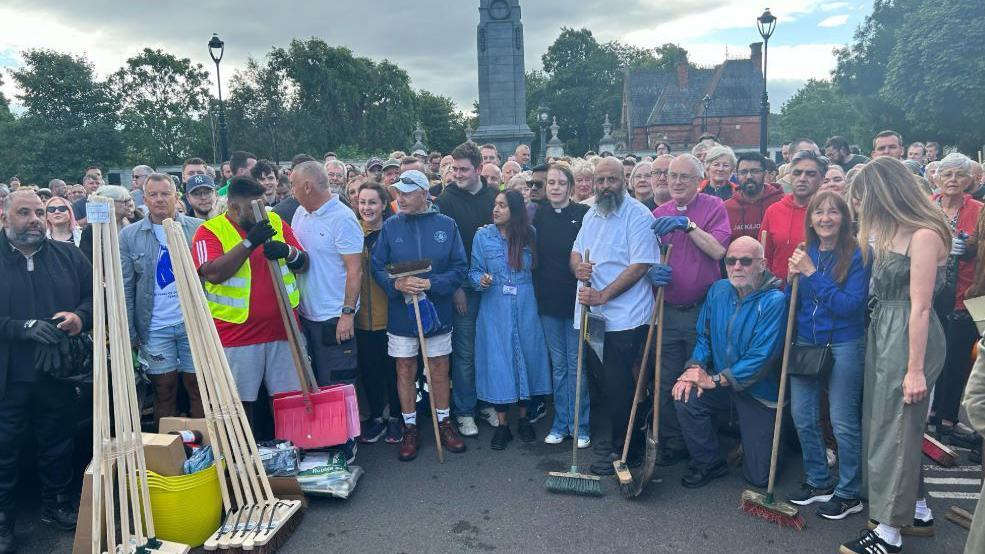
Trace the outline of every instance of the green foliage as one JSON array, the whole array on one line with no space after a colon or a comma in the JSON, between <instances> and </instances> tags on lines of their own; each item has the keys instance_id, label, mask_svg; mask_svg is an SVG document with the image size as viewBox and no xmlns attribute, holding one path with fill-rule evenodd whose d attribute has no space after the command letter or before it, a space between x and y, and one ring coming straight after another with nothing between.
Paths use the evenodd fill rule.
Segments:
<instances>
[{"instance_id":1,"label":"green foliage","mask_svg":"<svg viewBox=\"0 0 985 554\"><path fill-rule=\"evenodd\" d=\"M207 122L203 120L209 101L208 83L209 75L200 64L193 65L188 58L179 59L161 50L145 48L140 54L127 60L125 66L109 77L109 84L116 97L127 150L127 163L133 165L141 163L153 166L172 163L207 151L210 147L210 137Z\"/></svg>"},{"instance_id":2,"label":"green foliage","mask_svg":"<svg viewBox=\"0 0 985 554\"><path fill-rule=\"evenodd\" d=\"M811 80L783 105L780 119L779 136L786 140L796 137L808 137L821 144L828 138L835 135L846 136L850 142L864 144L870 137L862 122L862 117L855 103L851 100L836 86L829 81Z\"/></svg>"},{"instance_id":3,"label":"green foliage","mask_svg":"<svg viewBox=\"0 0 985 554\"><path fill-rule=\"evenodd\" d=\"M595 149L602 134L602 124L607 113L614 125L618 128L621 110L624 76L626 69L645 67L674 67L679 60L688 58L686 50L674 44L665 44L650 50L622 44L618 42L599 43L588 29L573 29L565 27L542 57L543 72L528 72L526 76L528 124L537 131L537 109L542 101L550 108L552 115L556 116L567 153L579 155L590 149ZM534 152L539 152L539 132L533 143Z\"/></svg>"},{"instance_id":4,"label":"green foliage","mask_svg":"<svg viewBox=\"0 0 985 554\"><path fill-rule=\"evenodd\" d=\"M0 133L4 146L0 155L0 175L19 175L25 183L44 183L54 177L79 182L86 166L94 162L106 165L122 163L123 159L123 145L118 127L114 99L106 83L97 81L90 63L84 58L47 50L29 50L22 53L26 64L10 73L20 92L16 97L27 109L22 116L0 125Z\"/></svg>"},{"instance_id":5,"label":"green foliage","mask_svg":"<svg viewBox=\"0 0 985 554\"><path fill-rule=\"evenodd\" d=\"M415 102L417 115L425 134L424 142L431 151L449 152L463 141L465 125L464 116L456 111L454 104L449 97L439 96L425 90L416 92Z\"/></svg>"},{"instance_id":6,"label":"green foliage","mask_svg":"<svg viewBox=\"0 0 985 554\"><path fill-rule=\"evenodd\" d=\"M985 125L985 70L981 34L985 26L985 11L980 0L953 0L948 2L918 3L911 14L906 17L897 31L897 41L889 56L880 94L904 113L914 133L913 138L931 137L935 140L954 145L970 153L981 147Z\"/></svg>"},{"instance_id":7,"label":"green foliage","mask_svg":"<svg viewBox=\"0 0 985 554\"><path fill-rule=\"evenodd\" d=\"M925 2L918 0L874 0L872 12L857 29L852 44L836 51L837 61L831 85L810 81L783 109L781 128L784 138L805 134L821 141L832 132L848 135L860 144L867 145L873 135L885 128L901 132L905 141L930 140L957 146L966 152L973 152L980 147L985 120L985 65L979 36L985 25L985 15L980 0L952 0L948 2Z\"/></svg>"}]
</instances>

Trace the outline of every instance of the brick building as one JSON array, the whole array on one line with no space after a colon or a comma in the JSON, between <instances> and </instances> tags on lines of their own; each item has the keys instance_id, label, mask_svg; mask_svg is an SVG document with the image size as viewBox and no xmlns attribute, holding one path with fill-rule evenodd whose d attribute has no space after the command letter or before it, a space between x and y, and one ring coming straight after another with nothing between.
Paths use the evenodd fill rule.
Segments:
<instances>
[{"instance_id":1,"label":"brick building","mask_svg":"<svg viewBox=\"0 0 985 554\"><path fill-rule=\"evenodd\" d=\"M690 149L702 134L702 119L708 132L716 135L724 142L737 150L756 149L759 143L760 101L763 86L762 65L762 43L752 43L750 47L750 59L728 59L713 68L692 68L684 59L672 70L642 69L627 71L624 83L622 114L627 151L651 155L657 142L668 142L674 152ZM707 113L704 100L706 96L710 98Z\"/></svg>"}]
</instances>

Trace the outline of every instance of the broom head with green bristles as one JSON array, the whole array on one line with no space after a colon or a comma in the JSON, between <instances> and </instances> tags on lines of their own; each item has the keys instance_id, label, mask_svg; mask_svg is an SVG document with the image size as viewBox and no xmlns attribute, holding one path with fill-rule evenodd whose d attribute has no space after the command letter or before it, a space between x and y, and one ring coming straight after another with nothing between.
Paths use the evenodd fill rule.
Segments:
<instances>
[{"instance_id":1,"label":"broom head with green bristles","mask_svg":"<svg viewBox=\"0 0 985 554\"><path fill-rule=\"evenodd\" d=\"M602 496L599 477L592 475L579 473L577 467L573 466L569 472L549 472L545 485L548 491L563 494L572 494L586 496Z\"/></svg>"}]
</instances>

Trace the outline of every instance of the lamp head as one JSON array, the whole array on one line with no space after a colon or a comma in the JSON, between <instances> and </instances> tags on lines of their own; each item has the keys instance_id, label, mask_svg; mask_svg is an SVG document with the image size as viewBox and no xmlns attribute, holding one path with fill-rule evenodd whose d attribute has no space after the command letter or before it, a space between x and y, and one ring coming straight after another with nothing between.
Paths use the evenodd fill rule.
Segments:
<instances>
[{"instance_id":1,"label":"lamp head","mask_svg":"<svg viewBox=\"0 0 985 554\"><path fill-rule=\"evenodd\" d=\"M767 41L772 35L776 25L776 17L771 14L769 8L766 8L761 16L757 17L757 24L758 30L764 41Z\"/></svg>"},{"instance_id":2,"label":"lamp head","mask_svg":"<svg viewBox=\"0 0 985 554\"><path fill-rule=\"evenodd\" d=\"M208 45L210 56L217 65L222 59L224 51L224 42L214 33Z\"/></svg>"}]
</instances>

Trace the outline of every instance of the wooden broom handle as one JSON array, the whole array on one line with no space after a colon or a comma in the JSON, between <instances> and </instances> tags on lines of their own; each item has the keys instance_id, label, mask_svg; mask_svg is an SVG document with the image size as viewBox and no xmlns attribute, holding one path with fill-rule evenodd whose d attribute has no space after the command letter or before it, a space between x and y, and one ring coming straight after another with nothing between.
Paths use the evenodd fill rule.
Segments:
<instances>
[{"instance_id":1,"label":"wooden broom handle","mask_svg":"<svg viewBox=\"0 0 985 554\"><path fill-rule=\"evenodd\" d=\"M796 313L797 298L799 285L799 274L794 274L792 281L792 286L789 304L782 361L777 404L777 412L775 417L770 469L767 494L772 495L774 488L779 446L780 432L781 430L789 359L792 348L792 335Z\"/></svg>"},{"instance_id":2,"label":"wooden broom handle","mask_svg":"<svg viewBox=\"0 0 985 554\"><path fill-rule=\"evenodd\" d=\"M271 278L282 321L285 327L286 334L294 364L306 405L310 408L310 394L313 389L317 389L317 384L306 352L301 349L300 332L283 279L278 261L268 259L267 263ZM267 214L260 200L254 200L251 204L254 216L257 222L268 220Z\"/></svg>"}]
</instances>

